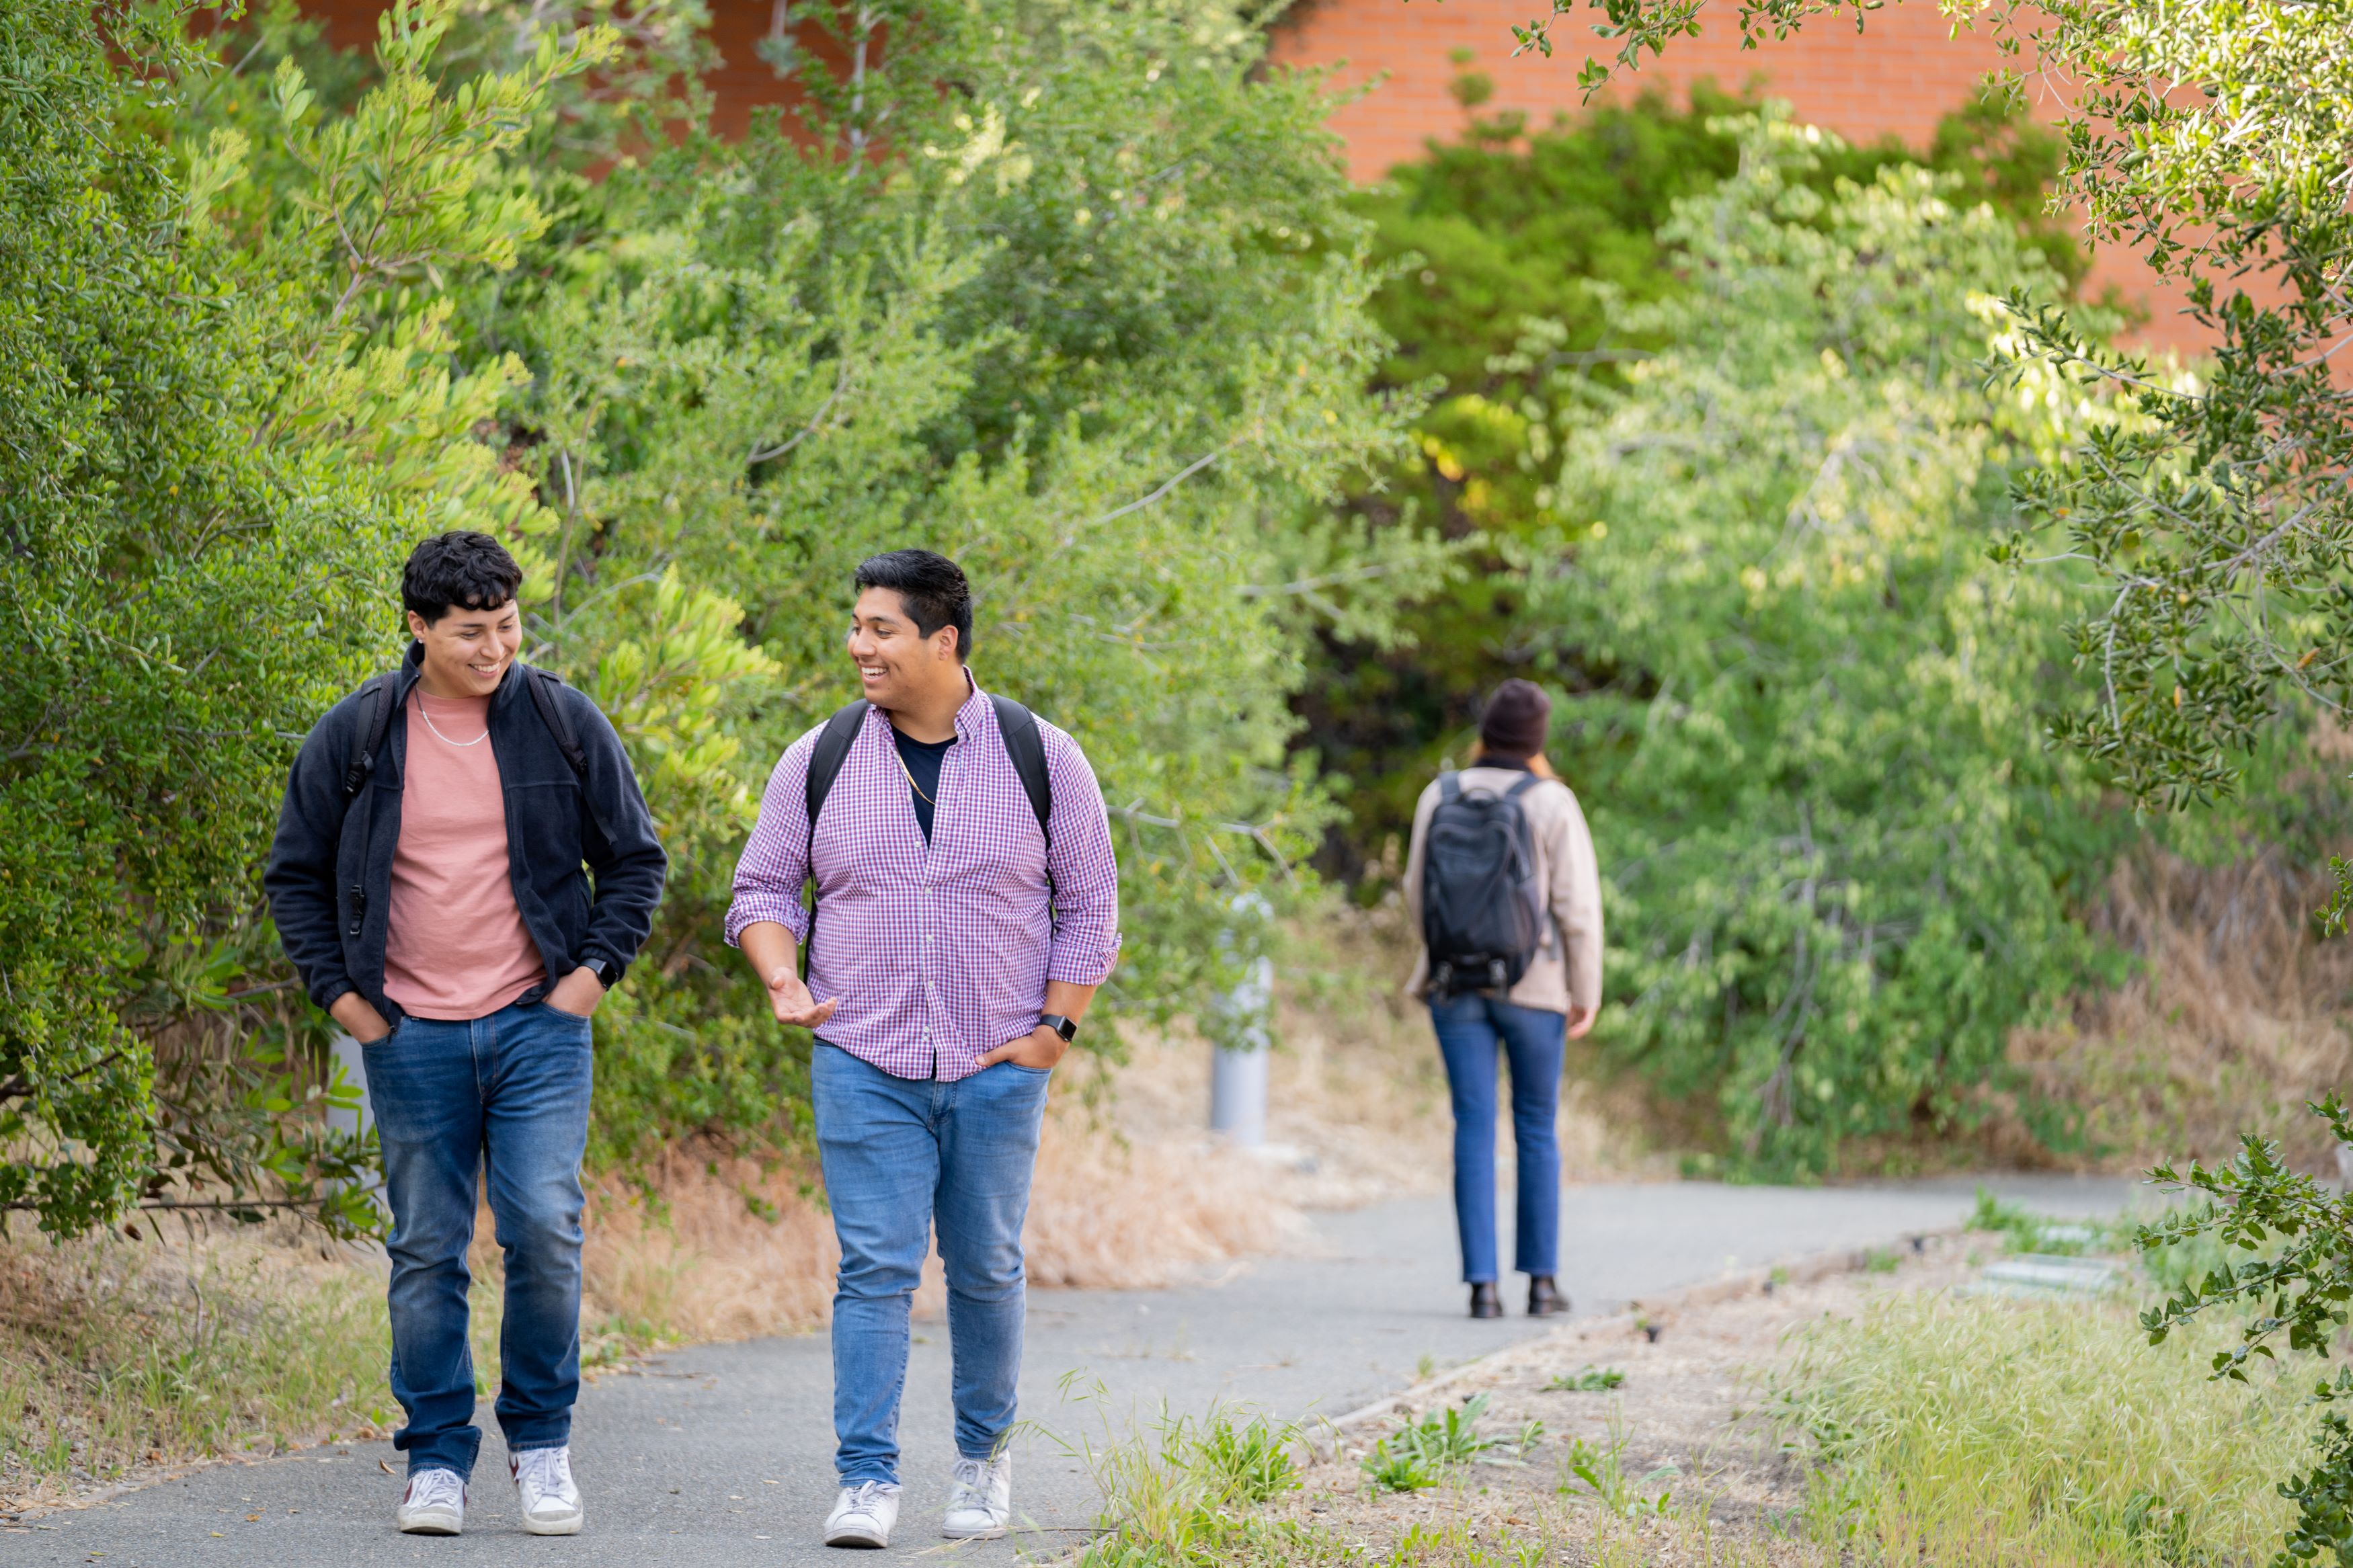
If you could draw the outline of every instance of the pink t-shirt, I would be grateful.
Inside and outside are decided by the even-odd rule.
[[[415,688],[407,710],[401,828],[391,873],[384,994],[408,1014],[437,1020],[471,1020],[497,1012],[544,979],[543,961],[522,920],[512,891],[501,776],[486,729],[490,698],[442,699],[429,695]]]

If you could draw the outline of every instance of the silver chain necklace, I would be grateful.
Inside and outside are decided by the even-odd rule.
[[[429,731],[446,744],[460,749],[476,745],[488,738],[487,725],[482,734],[465,742],[454,742],[439,731],[431,719],[421,694],[418,703],[418,713],[424,718]]]

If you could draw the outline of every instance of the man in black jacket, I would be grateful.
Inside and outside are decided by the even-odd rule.
[[[408,1418],[394,1443],[409,1454],[409,1479],[395,1517],[405,1531],[457,1534],[479,1443],[468,1329],[469,1251],[480,1171],[506,1261],[499,1417],[527,1532],[574,1534],[584,1516],[567,1451],[577,1384],[583,1156],[592,1080],[590,1016],[648,936],[667,863],[628,761],[611,725],[586,696],[518,661],[520,569],[488,535],[455,531],[420,543],[404,572],[403,598],[414,642],[398,670],[372,679],[318,721],[294,763],[265,881],[282,941],[312,998],[360,1043],[392,1203],[391,1384]]]

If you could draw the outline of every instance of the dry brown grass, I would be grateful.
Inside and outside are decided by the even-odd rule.
[[[1271,1065],[1270,1154],[1261,1157],[1223,1147],[1207,1133],[1210,1047],[1181,1024],[1165,1031],[1134,1029],[1124,1063],[1075,1057],[1059,1075],[1040,1153],[1026,1239],[1031,1281],[1043,1288],[1150,1289],[1197,1278],[1206,1266],[1282,1248],[1303,1230],[1303,1211],[1444,1187],[1451,1175],[1446,1085],[1424,1016],[1398,989],[1411,964],[1393,915],[1340,912],[1302,931],[1291,948],[1282,986],[1281,1046]],[[656,1169],[650,1205],[617,1182],[600,1189],[590,1227],[586,1275],[593,1305],[625,1339],[724,1340],[809,1330],[828,1319],[837,1251],[812,1165],[767,1170],[708,1151],[681,1150]],[[1608,1104],[1573,1080],[1563,1121],[1565,1152],[1573,1175],[1629,1168]],[[942,1292],[935,1257],[916,1303],[919,1313],[938,1311]]]
[[[1305,920],[1293,933],[1290,959],[1282,979],[1281,1047],[1271,1066],[1270,1138],[1310,1152],[1318,1176],[1298,1190],[1310,1206],[1346,1206],[1400,1193],[1441,1190],[1451,1182],[1452,1126],[1446,1079],[1425,1006],[1403,991],[1415,957],[1415,940],[1395,895],[1372,910],[1340,906]],[[1601,1073],[1595,1044],[1589,1041],[1569,1045],[1557,1128],[1565,1180],[1672,1179],[1677,1143],[1670,1121],[1630,1077]],[[1192,1062],[1193,1105],[1207,1108],[1208,1066],[1206,1047]],[[1498,1156],[1507,1159],[1512,1141],[1506,1127],[1499,1131]]]
[[[2041,1092],[2081,1111],[2086,1150],[2069,1163],[2129,1169],[2159,1159],[2228,1156],[2243,1131],[2281,1138],[2294,1159],[2308,1168],[2336,1172],[2326,1127],[2301,1109],[2306,1100],[2348,1085],[2353,1046],[2340,1012],[2353,989],[2353,942],[2316,941],[2311,912],[2326,901],[2327,874],[2267,848],[2250,859],[2209,868],[2161,851],[2144,852],[2118,865],[2092,924],[2138,959],[2136,974],[2118,989],[2078,997],[2063,1023],[2016,1033],[2010,1054]],[[2032,1147],[2012,1133],[2002,1152],[2031,1159]]]
[[[385,1382],[385,1331],[381,1272],[341,1249],[298,1244],[291,1231],[265,1235],[196,1220],[157,1232],[142,1218],[138,1240],[101,1231],[60,1245],[25,1235],[0,1243],[0,1521],[26,1511],[70,1505],[113,1486],[150,1481],[185,1464],[224,1454],[261,1457],[315,1440],[325,1432],[374,1433],[394,1410]]]
[[[630,1338],[721,1342],[807,1330],[828,1321],[838,1252],[829,1218],[811,1169],[771,1169],[711,1152],[679,1152],[654,1172],[655,1203],[611,1183],[598,1192],[584,1266],[594,1310]],[[1127,1137],[1110,1110],[1091,1111],[1072,1084],[1058,1084],[1041,1144],[1025,1238],[1030,1280],[1040,1288],[1149,1289],[1176,1282],[1200,1265],[1276,1249],[1295,1233],[1301,1219],[1295,1202],[1265,1181],[1263,1168],[1199,1140],[1153,1142]],[[918,1315],[937,1316],[944,1298],[935,1253],[915,1301]]]

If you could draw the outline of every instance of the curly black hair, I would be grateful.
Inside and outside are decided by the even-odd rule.
[[[453,531],[421,542],[411,553],[404,571],[401,592],[404,607],[433,625],[453,608],[485,610],[501,606],[515,599],[522,580],[522,572],[511,554],[493,538],[479,531]]]

